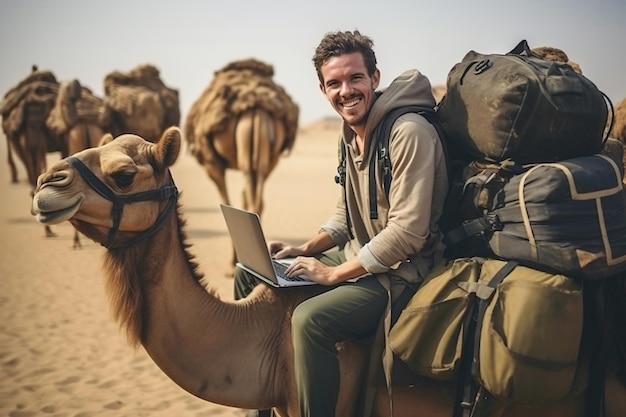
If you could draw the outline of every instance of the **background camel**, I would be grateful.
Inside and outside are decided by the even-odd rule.
[[[67,149],[64,144],[46,125],[46,121],[55,103],[59,84],[53,73],[49,71],[40,71],[37,66],[33,66],[31,72],[13,88],[6,93],[0,107],[0,112],[3,118],[2,126],[7,140],[8,159],[12,182],[16,183],[18,179],[15,163],[12,157],[14,151],[26,168],[27,178],[32,190],[35,189],[38,176],[46,170],[46,153],[60,151],[63,157],[67,156]],[[47,224],[45,228],[45,236],[56,236]]]
[[[55,104],[48,117],[46,123],[49,129],[62,140],[69,156],[86,148],[97,146],[105,133],[102,126],[105,108],[103,99],[95,96],[89,88],[83,86],[75,79],[70,81],[62,83],[58,92]],[[81,248],[79,232],[75,230],[73,248]]]
[[[187,117],[184,130],[190,150],[215,184],[224,204],[231,204],[226,185],[226,169],[239,170],[246,179],[242,199],[244,208],[262,215],[263,209],[263,190],[265,182],[277,164],[281,155],[289,152],[294,144],[298,125],[299,109],[282,87],[272,81],[274,73],[272,66],[254,59],[233,62],[216,72],[213,80],[192,106]],[[231,264],[235,262],[234,250]]]
[[[133,135],[123,135],[115,140],[108,134],[102,146],[88,149],[55,164],[41,177],[31,210],[40,222],[51,224],[68,220],[76,228],[95,241],[109,247],[103,264],[114,318],[126,332],[131,343],[142,345],[157,365],[177,384],[194,395],[208,401],[236,407],[259,409],[274,407],[282,417],[298,417],[290,329],[290,313],[301,300],[314,294],[320,288],[296,288],[282,292],[260,284],[247,299],[234,302],[223,302],[203,278],[189,253],[175,186],[169,170],[179,156],[182,138],[179,129],[171,127],[155,145]],[[437,417],[450,416],[454,384],[422,378],[413,378],[410,386],[404,384],[394,387],[394,409],[396,417],[423,415]],[[341,374],[341,383],[337,415],[348,417],[355,416],[368,347],[343,342],[338,346]],[[484,417],[537,416],[583,416],[583,398],[580,394],[577,398],[543,407],[515,407],[493,399],[486,400]],[[606,386],[606,416],[613,417],[626,415],[626,387],[610,374]],[[373,416],[389,416],[387,390],[378,389],[373,409]],[[114,215],[112,206],[135,200]]]
[[[160,72],[155,66],[147,64],[138,66],[127,73],[116,71],[109,73],[104,80],[105,102],[105,112],[102,117],[105,130],[116,136],[123,133],[132,133],[137,134],[151,141],[157,140],[166,128],[172,126],[180,126],[180,108],[178,91],[165,85],[160,78]]]
[[[45,154],[49,151],[64,151],[59,141],[47,127],[45,122],[55,102],[59,84],[54,74],[49,71],[41,71],[34,65],[31,72],[14,87],[6,93],[3,100],[0,104],[0,113],[3,119],[2,127],[7,139],[8,159],[12,182],[17,182],[17,174],[11,151],[15,152],[26,168],[28,181],[34,189],[38,175],[46,169]],[[66,152],[63,156],[67,156]]]

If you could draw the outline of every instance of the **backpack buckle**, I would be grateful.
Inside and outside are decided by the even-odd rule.
[[[496,231],[500,231],[502,230],[504,226],[503,225],[500,221],[498,216],[494,213],[486,213],[485,217],[489,226],[489,227],[488,231],[492,232]]]
[[[336,184],[343,186],[341,187],[345,187],[345,183],[346,171],[345,167],[341,166],[337,168],[337,172],[334,178]]]

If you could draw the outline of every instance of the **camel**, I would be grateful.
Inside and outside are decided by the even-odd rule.
[[[179,95],[177,90],[167,87],[160,78],[160,72],[155,66],[146,64],[138,66],[127,73],[116,71],[107,74],[104,80],[105,102],[105,112],[101,119],[106,131],[111,133],[115,136],[125,133],[133,133],[151,141],[156,141],[167,127],[180,125],[180,116]]]
[[[81,85],[77,78],[60,84],[55,104],[46,121],[46,125],[57,137],[61,138],[66,150],[64,157],[78,152],[86,148],[98,146],[99,142],[105,133],[100,123],[104,108],[104,103],[103,99],[96,97],[90,89]],[[82,247],[79,232],[75,230],[73,245],[74,249]]]
[[[287,154],[292,148],[295,140],[298,123],[299,108],[281,87],[273,82],[273,67],[257,60],[249,59],[233,62],[216,72],[213,80],[192,106],[187,117],[184,131],[191,151],[217,187],[222,203],[231,205],[226,185],[226,169],[240,170],[246,180],[242,194],[243,208],[261,215],[264,207],[263,192],[265,183],[277,164],[281,155]],[[234,250],[230,265],[235,265],[236,257]]]
[[[107,248],[103,266],[113,316],[134,346],[141,345],[168,377],[186,391],[209,402],[249,409],[273,409],[282,417],[298,417],[290,328],[290,315],[296,305],[319,290],[313,287],[278,290],[260,284],[245,300],[223,301],[202,275],[189,250],[175,184],[169,170],[178,158],[182,142],[180,129],[174,127],[167,129],[156,144],[128,134],[115,138],[107,133],[99,147],[87,149],[54,164],[39,180],[32,204],[32,212],[40,223],[53,224],[68,221],[79,231]],[[453,401],[454,384],[416,376],[409,385],[399,383],[393,389],[394,416],[450,417]],[[344,342],[338,345],[341,379],[337,415],[344,417],[357,416],[359,386],[363,378],[369,347],[364,343]],[[584,398],[582,394],[574,399],[546,406],[528,408],[490,399],[481,417],[571,417],[584,415]],[[605,385],[607,417],[626,416],[626,388],[615,375],[608,374]],[[387,388],[381,385],[376,392],[371,416],[376,417],[390,416]]]
[[[8,162],[11,174],[11,183],[18,182],[17,171],[13,157],[13,152],[15,152],[26,168],[28,180],[33,188],[36,184],[37,176],[45,170],[45,153],[60,150],[58,138],[52,136],[43,123],[54,103],[58,88],[58,82],[52,72],[39,70],[37,66],[33,65],[29,74],[14,87],[5,94],[0,106],[0,113],[2,117],[2,127],[7,140]]]
[[[32,195],[36,186],[37,177],[46,170],[46,153],[60,151],[62,157],[67,156],[67,152],[62,142],[46,125],[46,120],[54,104],[59,84],[52,72],[39,70],[37,66],[33,64],[30,74],[6,93],[0,107],[0,112],[3,118],[2,127],[7,140],[8,158],[12,182],[17,183],[17,171],[12,156],[13,150],[25,168]],[[48,238],[56,235],[47,224],[45,230],[45,234]]]

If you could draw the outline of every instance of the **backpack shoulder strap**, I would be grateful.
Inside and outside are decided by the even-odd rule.
[[[370,160],[369,185],[370,219],[378,219],[377,204],[376,179],[376,164],[378,163],[382,176],[383,186],[386,195],[388,198],[391,180],[391,161],[389,155],[389,141],[392,127],[397,118],[407,113],[416,113],[421,115],[427,119],[436,129],[444,150],[446,161],[448,160],[448,154],[443,135],[443,131],[439,125],[436,112],[434,108],[425,106],[412,105],[397,108],[392,110],[386,114],[374,132],[374,139],[376,142],[376,157]]]
[[[342,187],[344,201],[345,203],[346,223],[350,239],[354,238],[352,231],[351,222],[349,214],[347,202],[346,179],[346,144],[342,138],[339,142],[338,156],[339,162],[335,178],[335,182]]]

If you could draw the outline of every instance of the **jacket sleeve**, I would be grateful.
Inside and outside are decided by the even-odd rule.
[[[387,215],[387,222],[383,229],[361,248],[358,256],[365,269],[372,273],[384,272],[422,249],[429,238],[431,221],[433,197],[437,162],[441,157],[437,134],[433,126],[422,117],[414,114],[408,114],[398,118],[392,129],[389,148],[392,170],[392,179],[389,192],[389,209]],[[379,194],[383,192],[379,185]],[[377,197],[384,199],[384,194]]]

